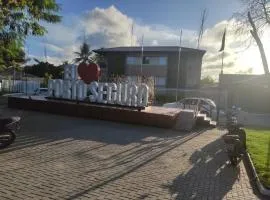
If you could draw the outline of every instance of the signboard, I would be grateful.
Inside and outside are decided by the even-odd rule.
[[[149,88],[146,84],[142,84],[138,85],[133,83],[111,83],[97,82],[95,74],[84,74],[87,73],[99,73],[98,67],[95,63],[87,66],[90,67],[94,70],[87,69],[85,65],[81,68],[82,65],[77,66],[75,65],[66,65],[64,69],[64,79],[49,80],[48,89],[49,97],[72,100],[77,101],[87,101],[95,103],[110,104],[137,107],[144,107],[148,105],[149,92]]]

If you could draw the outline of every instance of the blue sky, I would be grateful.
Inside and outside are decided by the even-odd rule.
[[[55,64],[59,64],[66,60],[72,61],[74,57],[74,51],[77,51],[82,41],[83,35],[85,35],[88,43],[94,48],[133,45],[140,45],[142,36],[144,34],[144,45],[178,45],[179,37],[179,28],[183,29],[183,41],[182,45],[187,47],[196,48],[197,35],[200,23],[201,14],[203,9],[207,9],[208,13],[207,19],[205,25],[206,28],[200,48],[207,50],[206,54],[203,61],[203,75],[217,75],[220,70],[220,56],[218,52],[224,28],[228,26],[228,31],[226,43],[225,73],[245,73],[252,68],[253,73],[262,73],[260,57],[255,47],[248,51],[240,53],[240,48],[238,44],[244,43],[239,38],[232,35],[230,31],[234,22],[233,14],[241,9],[240,0],[123,0],[56,0],[61,5],[62,9],[60,13],[63,17],[61,24],[46,24],[49,33],[44,37],[29,37],[26,43],[26,47],[29,53],[29,57],[34,57],[44,60],[44,49],[46,48],[48,61]],[[134,31],[131,36],[131,27],[134,23]],[[266,42],[270,43],[270,39]]]
[[[197,29],[202,10],[206,8],[209,12],[207,24],[205,24],[209,27],[214,25],[218,22],[229,18],[233,16],[231,15],[240,7],[239,1],[235,0],[77,0],[72,2],[65,0],[58,1],[62,6],[62,15],[77,15],[82,13],[86,11],[94,9],[96,7],[106,8],[113,5],[123,13],[137,20],[147,24],[163,24],[173,28]]]

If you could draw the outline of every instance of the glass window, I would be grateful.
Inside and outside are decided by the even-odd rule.
[[[167,57],[159,57],[160,66],[161,65],[167,65]]]
[[[143,64],[150,64],[150,58],[148,57],[143,57]]]
[[[141,60],[140,57],[134,57],[130,56],[126,58],[126,64],[132,65],[136,65],[141,64]]]
[[[167,57],[162,57],[148,56],[144,56],[143,59],[143,64],[146,65],[167,65]],[[141,63],[141,57],[128,56],[126,60],[126,64],[131,65],[140,65]]]
[[[161,86],[165,87],[166,85],[166,77],[155,77],[155,85],[157,86]]]
[[[153,57],[155,56],[149,57],[145,56],[143,59],[143,64],[156,65],[167,65],[167,57]]]

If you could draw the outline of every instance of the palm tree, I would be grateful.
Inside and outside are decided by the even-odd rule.
[[[84,43],[80,46],[80,51],[78,52],[73,52],[75,53],[77,57],[74,60],[75,63],[82,63],[80,62],[89,63],[94,62],[92,58],[92,56],[93,52],[90,49],[90,44],[89,46],[86,42],[82,42]]]

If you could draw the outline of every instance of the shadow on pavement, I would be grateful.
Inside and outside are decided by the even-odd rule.
[[[240,166],[235,168],[231,166],[227,160],[227,156],[223,144],[221,137],[201,149],[194,152],[190,157],[190,161],[193,166],[187,173],[181,174],[174,179],[172,183],[167,185],[163,185],[163,187],[167,187],[174,198],[179,199],[203,199],[207,198],[216,199],[223,199],[232,189],[236,182],[240,180],[241,176]]]
[[[128,124],[123,124],[105,121],[94,120],[52,115],[41,113],[31,112],[26,116],[22,116],[21,131],[17,135],[16,141],[8,148],[1,150],[0,153],[22,149],[28,147],[44,144],[51,142],[61,141],[66,139],[75,140],[88,140],[100,142],[106,144],[111,144],[126,145],[135,142],[143,143],[144,138],[153,136],[155,138],[165,138],[178,137],[185,134],[174,131],[165,129],[150,127],[139,126]]]
[[[22,118],[22,130],[14,144],[8,148],[0,151],[0,154],[6,154],[5,162],[10,163],[10,168],[0,171],[0,174],[9,172],[20,174],[21,170],[29,169],[33,168],[35,170],[48,166],[55,167],[54,163],[58,161],[66,162],[67,166],[72,161],[74,165],[59,171],[54,171],[50,176],[54,173],[63,173],[67,177],[77,174],[76,177],[85,178],[90,182],[82,182],[79,178],[71,182],[68,186],[73,188],[65,199],[74,199],[82,196],[87,193],[105,185],[124,176],[145,165],[160,156],[184,143],[201,134],[206,130],[192,132],[188,134],[170,130],[157,128],[115,123],[104,121],[93,120],[59,116],[40,113],[30,112]],[[194,155],[190,160],[197,163],[198,155]],[[13,162],[26,160],[18,165],[12,165]],[[97,179],[92,183],[88,177],[96,177]],[[76,189],[77,184],[83,184],[78,188]],[[106,148],[111,145],[116,147]]]

